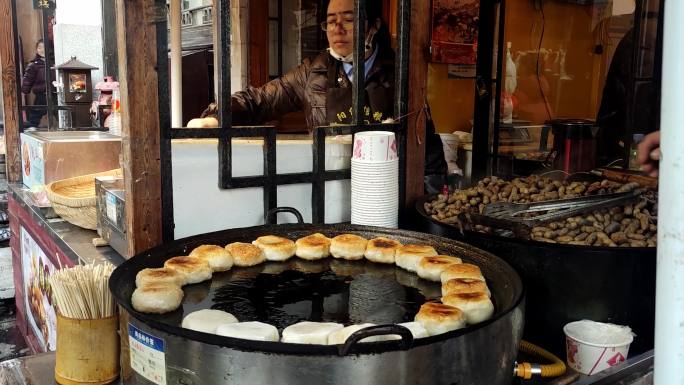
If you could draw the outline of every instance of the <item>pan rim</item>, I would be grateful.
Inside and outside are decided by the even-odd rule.
[[[158,330],[174,336],[212,345],[248,352],[254,352],[308,356],[339,356],[340,345],[314,345],[258,341],[226,337],[194,331],[160,321],[154,315],[138,312],[133,308],[129,298],[124,298],[117,284],[130,269],[142,264],[143,259],[153,256],[174,245],[194,244],[205,238],[216,238],[241,231],[248,232],[276,229],[281,232],[306,230],[315,232],[336,231],[346,231],[371,232],[378,236],[402,236],[425,240],[425,242],[435,243],[435,238],[445,243],[460,247],[466,247],[491,260],[508,272],[511,282],[512,290],[516,291],[514,299],[510,305],[496,312],[492,318],[481,323],[442,334],[414,340],[408,350],[441,342],[445,342],[474,332],[500,321],[522,305],[525,297],[525,289],[522,281],[516,270],[504,260],[486,251],[456,240],[421,232],[383,228],[379,227],[338,224],[315,225],[311,224],[283,224],[279,225],[266,225],[224,230],[187,237],[156,247],[134,256],[115,269],[109,280],[109,286],[118,304],[133,318],[153,330]],[[363,355],[402,351],[400,340],[356,344],[350,355]]]

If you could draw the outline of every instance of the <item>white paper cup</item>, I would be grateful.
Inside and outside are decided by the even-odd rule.
[[[567,362],[570,367],[583,374],[592,375],[616,365],[626,360],[633,337],[631,330],[627,327],[584,320],[570,323],[565,326]],[[611,337],[605,337],[610,333]]]
[[[355,134],[353,147],[352,160],[372,163],[393,161],[398,159],[396,138],[394,132],[384,131],[368,131]]]

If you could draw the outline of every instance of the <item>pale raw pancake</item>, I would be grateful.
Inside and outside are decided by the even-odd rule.
[[[413,245],[409,244],[401,247],[396,250],[395,261],[396,265],[404,269],[416,273],[418,264],[423,257],[430,256],[434,256],[438,255],[437,251],[432,246],[424,245]]]
[[[432,336],[463,328],[466,326],[466,316],[460,309],[451,306],[438,303],[429,302],[422,305],[419,311],[415,317],[415,321],[421,323],[431,337]]]
[[[286,238],[272,235],[268,235],[257,238],[255,241],[251,242],[261,249],[268,261],[285,261],[294,256],[296,248],[295,244],[296,243]]]
[[[135,289],[132,295],[131,301],[134,309],[143,313],[147,313],[162,314],[176,310],[180,305],[184,294],[179,285],[168,283],[152,283]]]
[[[300,258],[311,261],[325,258],[330,255],[330,250],[331,240],[323,234],[316,233],[299,239],[295,242],[296,248],[295,254]]]
[[[216,331],[217,327],[223,324],[234,323],[238,322],[237,318],[231,314],[220,310],[208,309],[204,309],[202,310],[196,311],[189,314],[183,318],[181,326],[184,328],[202,332],[214,334]]]
[[[421,323],[415,321],[413,322],[409,322],[398,324],[401,326],[408,328],[411,332],[413,336],[414,339],[423,338],[428,337],[429,335],[427,331]]]
[[[193,250],[189,255],[190,256],[206,261],[215,273],[229,270],[233,267],[233,257],[225,248],[215,245],[201,245]]]
[[[368,240],[357,235],[351,234],[343,234],[335,237],[331,240],[330,252],[334,258],[350,260],[359,260],[363,258],[367,246]]]
[[[185,285],[185,275],[175,270],[167,268],[146,268],[137,273],[136,278],[136,287],[140,287],[147,284],[158,283],[168,283],[180,286]]]
[[[251,340],[262,341],[279,342],[279,337],[278,330],[274,326],[264,323],[253,321],[254,322],[231,323],[221,325],[217,327],[216,334],[222,336],[236,338]]]
[[[450,294],[469,293],[485,293],[489,297],[491,297],[491,293],[485,281],[477,279],[461,278],[457,279],[451,279],[441,285],[442,297]]]
[[[403,245],[395,240],[383,237],[379,237],[369,240],[366,250],[364,254],[367,259],[373,262],[391,264],[395,263],[396,250]]]
[[[330,334],[328,340],[328,345],[335,345],[344,344],[349,337],[355,332],[368,327],[375,326],[375,324],[371,323],[363,323],[365,324],[354,325],[348,326],[342,329],[336,331]],[[374,336],[365,338],[358,342],[372,342],[392,340],[397,338],[397,336],[389,335],[382,336]]]
[[[491,318],[494,312],[494,306],[490,298],[484,293],[462,293],[458,294],[452,294],[442,297],[442,303],[459,308],[466,316],[468,324],[476,324],[482,322]]]
[[[188,284],[192,284],[210,280],[213,272],[209,265],[206,261],[191,257],[185,256],[171,258],[165,262],[164,267],[176,270],[177,271],[185,276],[185,282]]]
[[[421,259],[417,267],[417,273],[419,277],[432,281],[440,282],[441,273],[449,266],[462,263],[461,258],[443,255],[437,255],[439,256],[425,257]]]
[[[242,267],[248,267],[257,265],[264,262],[266,258],[262,250],[258,247],[252,244],[240,242],[234,242],[225,247],[233,257],[235,266]]]
[[[327,345],[329,335],[334,332],[340,330],[344,327],[342,324],[334,323],[311,322],[305,321],[288,326],[283,330],[281,342],[304,344],[312,344]]]
[[[440,277],[441,282],[444,283],[452,279],[457,279],[461,278],[474,279],[485,281],[485,279],[479,267],[478,266],[466,263],[461,263],[463,264],[452,265],[446,268],[442,273]]]

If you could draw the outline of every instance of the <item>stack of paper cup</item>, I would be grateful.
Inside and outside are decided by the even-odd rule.
[[[367,225],[394,228],[398,228],[399,189],[398,167],[399,163],[395,133],[386,131],[369,131],[356,134],[354,138],[353,151],[351,162],[351,224]]]

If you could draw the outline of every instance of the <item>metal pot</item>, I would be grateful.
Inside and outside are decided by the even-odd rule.
[[[129,313],[122,317],[122,325],[128,324],[127,330],[122,330],[122,344],[127,345],[129,331],[140,331],[163,341],[166,383],[197,384],[355,384],[393,385],[400,384],[511,384],[512,372],[523,327],[523,288],[519,277],[509,265],[493,255],[457,241],[415,232],[349,225],[296,225],[272,225],[222,231],[175,241],[131,258],[115,270],[110,279],[110,287],[117,301]],[[406,329],[393,325],[413,317],[410,311],[402,315],[383,315],[386,324],[369,331],[363,330],[354,335],[345,345],[328,346],[249,341],[201,333],[181,328],[180,321],[185,313],[196,308],[218,307],[225,290],[232,290],[229,284],[221,286],[223,281],[235,282],[230,274],[250,275],[235,268],[222,277],[215,274],[211,282],[185,287],[185,300],[180,310],[161,316],[139,313],[132,308],[130,298],[135,286],[135,275],[144,268],[161,266],[166,259],[178,255],[184,255],[200,244],[226,244],[237,241],[250,241],[262,235],[271,234],[295,239],[318,231],[330,237],[349,232],[371,238],[379,236],[391,237],[403,243],[431,244],[444,254],[457,255],[480,266],[488,282],[496,308],[495,317],[483,323],[440,335],[414,340]],[[396,306],[396,299],[373,285],[367,285],[366,299],[379,305]],[[367,270],[349,273],[344,282],[361,282],[379,268],[376,264],[359,261],[359,268]],[[273,303],[285,302],[278,310],[286,309],[285,316],[292,315],[287,295],[274,299],[277,293],[256,295],[248,305],[259,307],[260,298],[266,298]],[[287,271],[265,278],[258,273],[247,278],[286,288]],[[356,344],[370,334],[399,334],[402,340]],[[269,311],[240,313],[233,308],[233,312],[239,320],[263,319],[277,323],[278,319],[265,315]],[[124,384],[151,384],[137,371],[128,371],[123,380]],[[350,304],[356,300],[349,298],[345,306],[355,306],[354,320],[372,316],[372,310]],[[311,320],[326,320],[317,308],[320,304],[314,299],[311,303]],[[291,302],[297,302],[303,291],[293,291]],[[398,271],[382,276],[397,279],[402,273]]]
[[[424,203],[434,200],[436,196],[423,196],[414,206],[414,229],[465,242],[493,253],[512,265],[520,274],[526,289],[526,307],[524,339],[545,348],[562,357],[565,353],[565,339],[562,327],[569,322],[584,319],[627,325],[632,328],[636,336],[630,348],[631,353],[641,353],[653,348],[655,321],[655,290],[656,248],[617,248],[553,244],[469,231],[462,232],[457,227],[437,221],[425,212]]]

